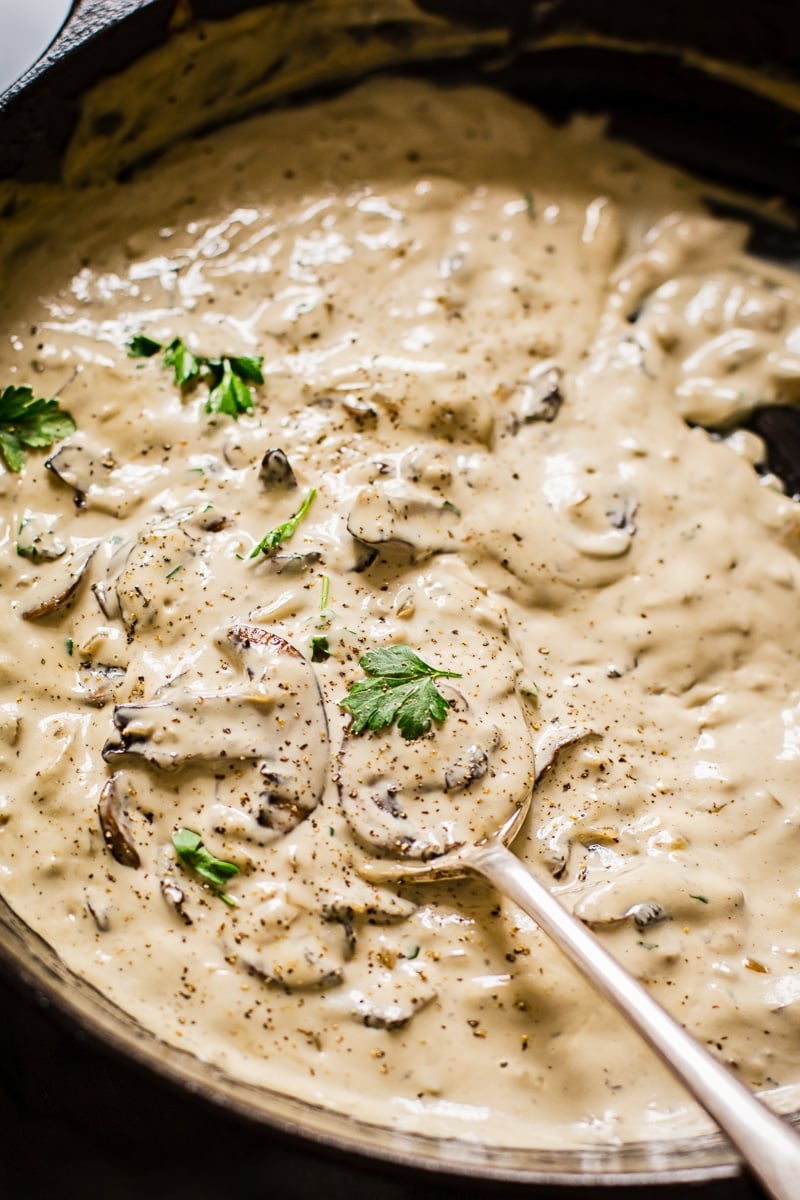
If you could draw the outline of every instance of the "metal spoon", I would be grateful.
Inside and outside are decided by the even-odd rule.
[[[593,933],[566,909],[507,847],[523,826],[531,800],[516,810],[498,832],[428,862],[369,859],[358,866],[361,873],[372,882],[429,881],[477,873],[506,895],[538,923],[598,991],[602,992],[647,1042],[721,1128],[773,1200],[796,1200],[800,1194],[800,1133],[760,1101],[750,1090],[693,1038],[603,946]]]

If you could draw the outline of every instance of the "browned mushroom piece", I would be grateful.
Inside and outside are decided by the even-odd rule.
[[[142,862],[127,819],[126,806],[130,796],[130,791],[118,773],[108,779],[102,790],[98,808],[98,812],[101,829],[105,842],[112,855],[121,865],[138,869]]]
[[[363,487],[358,493],[347,519],[347,530],[356,540],[364,545],[406,555],[414,562],[442,552],[458,550],[457,530],[459,518],[458,509],[444,499],[404,485],[402,491],[391,491],[374,486]]]
[[[266,490],[271,491],[279,490],[284,491],[291,490],[297,487],[297,482],[289,460],[283,450],[276,448],[267,450],[262,460],[259,471],[259,477]]]
[[[22,615],[26,620],[35,620],[58,614],[66,607],[76,594],[100,543],[99,540],[93,540],[58,560],[57,568],[38,578],[31,589],[35,601],[23,610]]]
[[[107,741],[102,754],[108,762],[120,756],[139,757],[159,770],[174,771],[190,765],[212,767],[221,792],[226,780],[232,785],[236,806],[218,805],[220,826],[246,819],[253,839],[265,843],[293,829],[317,806],[325,788],[328,758],[328,732],[323,700],[313,667],[298,650],[284,639],[258,626],[238,625],[230,629],[225,640],[240,676],[229,690],[212,694],[202,689],[201,681],[186,682],[186,676],[156,699],[139,704],[119,705],[114,711],[115,734]]]

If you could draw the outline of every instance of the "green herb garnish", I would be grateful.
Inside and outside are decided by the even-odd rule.
[[[352,684],[347,696],[338,703],[353,717],[349,732],[357,735],[365,730],[376,731],[395,722],[405,740],[415,740],[430,730],[432,721],[443,722],[450,709],[450,704],[436,687],[434,681],[438,678],[461,678],[460,673],[437,669],[424,662],[406,645],[397,645],[368,651],[360,660],[360,666],[370,678]]]
[[[327,635],[316,635],[310,639],[311,659],[312,663],[318,663],[326,661],[330,658],[330,654],[329,641]]]
[[[305,497],[296,513],[287,521],[273,529],[262,538],[248,555],[250,559],[255,558],[262,554],[269,556],[275,553],[285,541],[289,540],[295,533],[300,523],[308,513],[316,495],[316,489],[312,488]]]
[[[195,354],[178,336],[166,345],[144,335],[137,335],[128,342],[128,356],[136,358],[150,358],[163,351],[163,365],[173,371],[175,383],[184,391],[203,381],[208,385],[209,393],[205,406],[206,412],[224,412],[238,420],[239,413],[250,411],[254,405],[251,384],[263,384],[263,356],[224,356],[213,358]]]
[[[311,661],[315,663],[326,661],[331,655],[328,636],[323,634],[317,634],[310,639]],[[328,606],[330,595],[330,578],[324,574],[321,578],[321,591],[320,616],[316,626],[321,629],[330,626],[331,616],[328,610]]]
[[[31,386],[8,386],[0,394],[0,452],[9,470],[18,473],[23,467],[26,455],[23,447],[36,448],[49,447],[54,441],[62,439],[75,432],[76,426],[72,416],[60,409],[57,399],[34,398]]]
[[[698,894],[690,894],[690,898],[704,904],[708,904],[709,902],[708,898],[702,895]]]
[[[235,907],[236,901],[223,890],[228,880],[239,873],[240,869],[233,863],[217,859],[204,847],[201,837],[196,832],[182,828],[172,835],[172,842],[177,855],[182,864],[193,871],[210,885],[225,903]]]

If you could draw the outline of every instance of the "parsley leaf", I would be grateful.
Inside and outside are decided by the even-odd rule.
[[[201,362],[180,338],[175,337],[166,348],[163,361],[164,366],[173,370],[175,383],[182,388],[186,387],[192,384],[199,378],[201,370]]]
[[[331,656],[328,635],[315,635],[310,639],[311,659],[312,663],[320,663],[328,660]]]
[[[172,835],[172,843],[181,863],[193,871],[210,885],[223,901],[231,906],[236,906],[235,900],[222,890],[229,879],[239,873],[239,867],[233,863],[215,858],[204,846],[201,837],[195,832],[184,827]]]
[[[215,358],[194,354],[179,336],[165,345],[145,335],[136,335],[128,343],[128,356],[136,358],[150,358],[163,351],[163,366],[173,371],[174,381],[182,390],[192,388],[201,380],[210,388],[205,407],[207,413],[223,412],[238,420],[239,413],[252,410],[254,403],[250,385],[263,384],[263,356],[224,356]]]
[[[356,735],[367,729],[374,731],[390,725],[396,721],[401,734],[407,740],[415,740],[430,730],[432,721],[443,722],[450,709],[450,704],[436,687],[434,681],[438,678],[461,678],[460,673],[437,669],[424,662],[406,645],[397,645],[368,651],[360,660],[360,666],[370,678],[352,684],[347,696],[338,704],[353,717],[349,732]]]
[[[248,555],[250,559],[258,557],[262,553],[268,556],[274,554],[284,542],[291,538],[308,512],[316,495],[316,489],[312,488],[305,497],[296,513],[287,521],[273,529],[262,538]]]
[[[54,441],[64,438],[75,431],[76,426],[72,416],[60,409],[57,399],[34,398],[31,386],[8,386],[0,394],[0,452],[9,470],[17,473],[22,469],[26,457],[24,447],[35,448],[49,447]]]
[[[161,343],[145,335],[136,335],[128,342],[128,349],[129,357],[138,358],[148,358],[153,356],[163,348]]]

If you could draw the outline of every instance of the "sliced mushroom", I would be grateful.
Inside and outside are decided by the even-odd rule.
[[[294,553],[290,552],[273,555],[264,560],[270,571],[275,574],[281,575],[285,574],[289,575],[302,574],[321,561],[322,555],[318,550],[301,553]]]
[[[342,400],[342,406],[345,411],[353,420],[358,430],[375,429],[378,422],[378,409],[372,404],[352,395],[347,395]]]
[[[457,508],[439,497],[433,497],[421,491],[406,489],[392,493],[373,486],[361,488],[347,517],[347,531],[358,541],[365,545],[407,554],[415,561],[443,551],[453,551],[457,549],[456,531],[459,515]]]
[[[135,543],[130,548],[125,562],[116,578],[115,587],[119,613],[130,639],[143,629],[161,625],[163,630],[162,637],[170,633],[175,637],[180,626],[175,603],[171,608],[165,622],[163,599],[168,576],[180,570],[180,578],[176,582],[182,596],[195,596],[205,585],[207,571],[204,555],[205,547],[202,540],[188,536],[175,517],[155,522],[144,529]]]
[[[106,580],[99,580],[92,584],[91,589],[104,616],[109,620],[113,620],[121,616],[119,599],[111,584]]]
[[[210,504],[191,516],[184,526],[187,532],[186,526],[195,527],[203,533],[218,533],[229,527],[231,523],[229,518]]]
[[[236,956],[249,972],[270,983],[278,985],[289,991],[311,989],[322,989],[338,985],[343,981],[345,963],[352,955],[352,935],[345,924],[338,920],[328,922],[315,913],[303,913],[293,921],[287,934],[260,948],[257,953],[237,951]]]
[[[144,485],[165,472],[163,465],[118,465],[108,453],[91,447],[80,439],[64,442],[56,453],[44,464],[59,480],[72,489],[76,506],[80,508],[90,507],[117,517],[124,517],[140,504],[146,491]]]
[[[575,915],[591,926],[608,926],[631,920],[639,929],[670,918],[682,921],[705,920],[715,913],[724,914],[727,921],[744,908],[744,898],[740,889],[714,867],[698,868],[692,865],[662,860],[651,861],[618,871],[609,879],[584,887],[578,884],[578,898],[574,906]]]
[[[563,726],[554,722],[549,725],[540,735],[535,745],[535,758],[536,768],[535,779],[537,784],[552,767],[560,752],[569,746],[576,744],[589,738],[598,736],[596,732],[589,727],[573,726]]]
[[[160,891],[166,903],[176,914],[185,925],[192,925],[193,921],[186,909],[186,895],[175,873],[176,860],[171,850],[164,847],[158,852],[157,869]]]
[[[86,497],[91,487],[106,487],[112,469],[116,465],[113,459],[107,456],[99,456],[81,443],[68,441],[64,443],[58,451],[45,462],[45,466],[59,479],[73,490],[76,506],[82,507],[86,506]]]
[[[105,842],[115,860],[125,867],[138,868],[142,863],[127,819],[126,806],[131,793],[118,773],[110,778],[103,787],[98,807],[98,812],[101,829]]]
[[[382,971],[364,987],[349,989],[346,995],[332,1002],[331,1007],[347,1011],[349,1015],[369,1028],[389,1030],[400,1029],[407,1025],[414,1015],[436,999],[438,993],[431,983],[425,980],[421,971],[409,963],[401,963],[393,969]]]
[[[339,893],[331,888],[322,888],[316,897],[324,917],[338,919],[360,917],[368,917],[371,923],[378,923],[405,920],[415,912],[417,907],[411,900],[398,896],[396,892],[389,888],[375,887],[356,877],[348,876]]]
[[[259,471],[259,477],[266,490],[270,491],[277,490],[285,491],[297,488],[297,482],[293,470],[287,457],[283,450],[276,448],[267,451],[263,457]]]
[[[92,540],[59,560],[58,570],[38,578],[32,589],[35,598],[45,592],[43,597],[23,610],[22,617],[28,620],[35,620],[60,613],[69,603],[76,594],[99,545],[99,540]]]
[[[666,920],[668,915],[664,908],[655,900],[634,903],[624,914],[624,918],[632,918],[637,928],[643,929]]]
[[[27,512],[20,524],[17,537],[16,548],[17,554],[35,563],[55,560],[66,554],[67,546],[58,537],[55,531],[58,518],[49,514]]]
[[[79,687],[83,701],[93,707],[103,707],[115,699],[115,690],[124,680],[126,673],[126,668],[114,665],[98,663],[94,665],[88,664],[81,664],[79,671]]]
[[[107,932],[111,927],[111,923],[107,904],[97,890],[92,888],[84,888],[84,899],[87,910],[94,921],[99,932]]]
[[[490,729],[488,733],[488,746],[477,742],[470,744],[445,771],[445,791],[454,791],[467,787],[475,781],[483,778],[489,770],[490,755],[500,741],[500,730]]]
[[[509,427],[511,434],[517,434],[522,427],[537,422],[551,422],[555,420],[563,403],[563,394],[561,388],[562,371],[558,366],[548,366],[533,373],[526,379],[519,382],[513,391],[511,399],[512,409],[510,417]]]
[[[220,823],[231,832],[267,843],[293,828],[315,808],[323,793],[327,773],[328,745],[327,723],[320,689],[312,666],[292,645],[259,626],[239,625],[229,630],[225,640],[240,677],[229,690],[215,694],[203,691],[199,680],[169,687],[162,698],[139,704],[120,705],[114,711],[115,736],[108,740],[102,754],[107,761],[123,755],[138,756],[159,770],[174,771],[190,765],[212,765],[220,790],[228,783],[237,802],[220,806]]]

